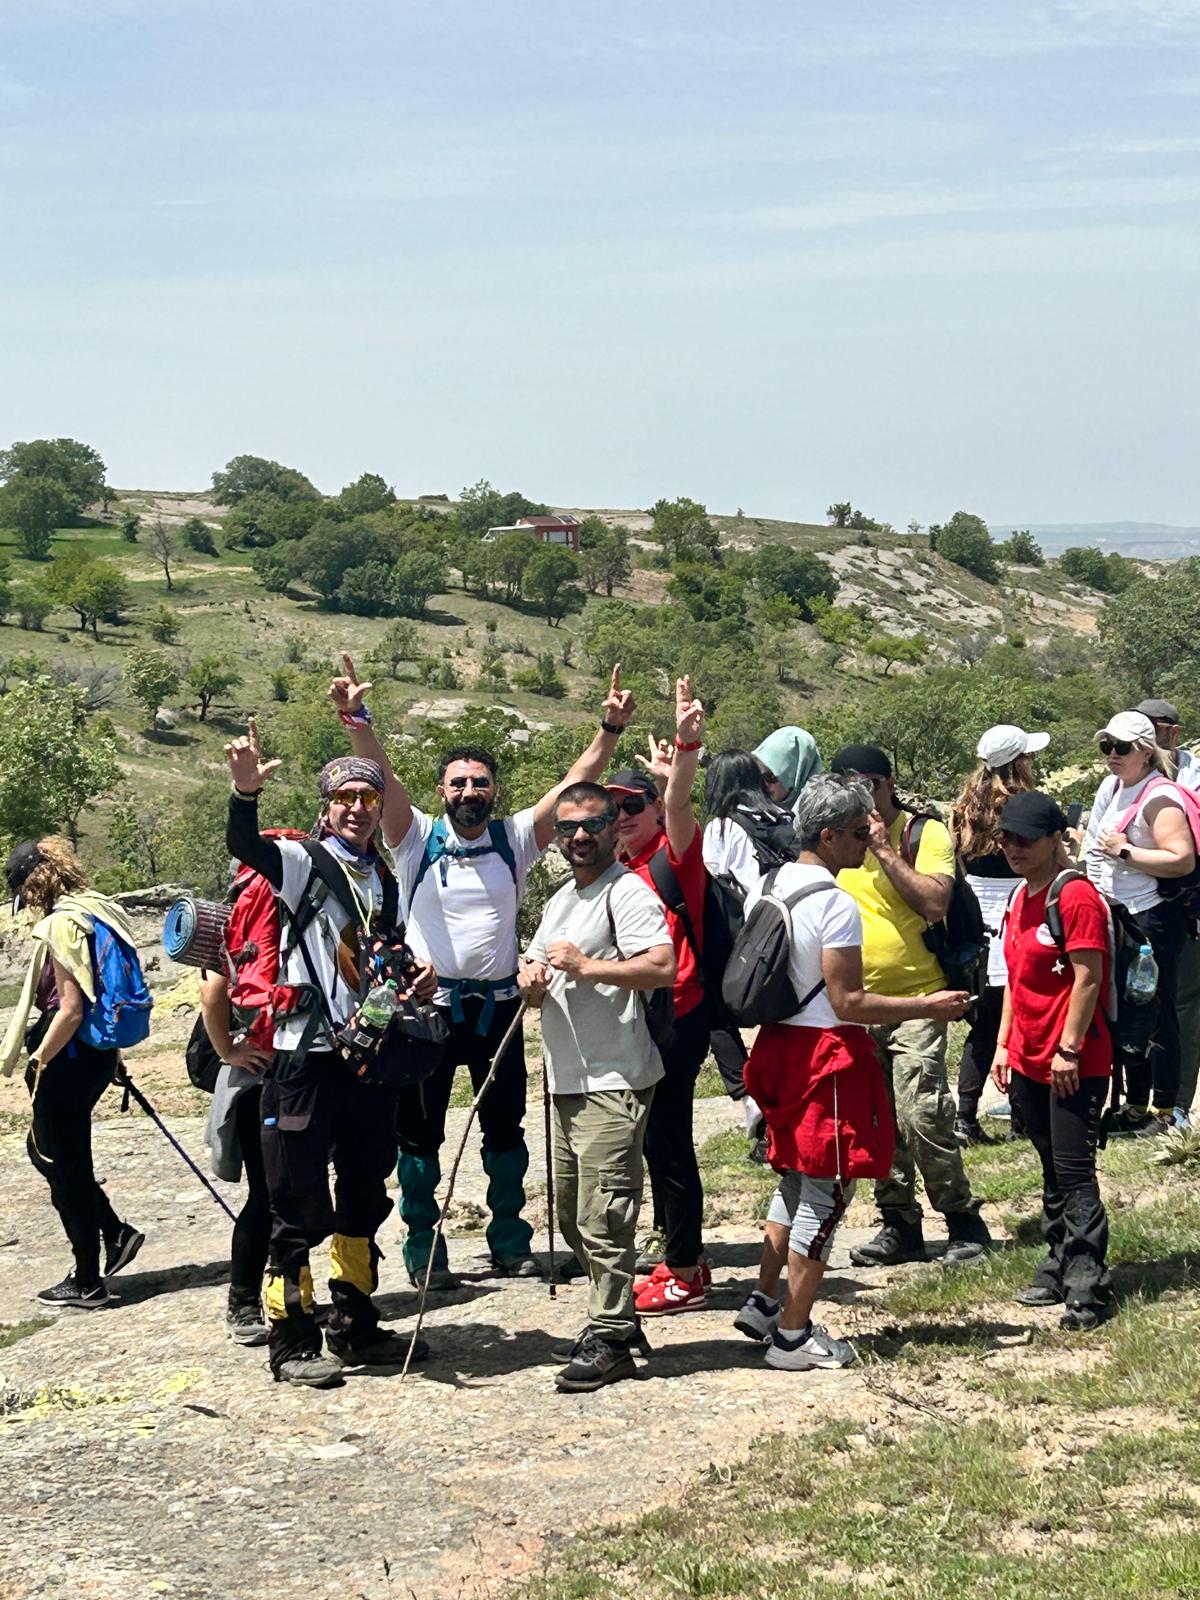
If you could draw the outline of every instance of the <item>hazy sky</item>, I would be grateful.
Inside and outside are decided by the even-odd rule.
[[[455,491],[481,476],[551,502],[632,507],[685,492],[717,509],[820,520],[830,499],[845,498],[900,525],[970,508],[995,519],[1200,521],[1196,409],[1200,242],[1200,6],[1197,0],[592,0],[425,0],[0,0],[0,440],[69,433],[98,446],[118,486],[199,487],[233,453],[273,455],[332,491],[364,470],[380,471],[403,492]]]

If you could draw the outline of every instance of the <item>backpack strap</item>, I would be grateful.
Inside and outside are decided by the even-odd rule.
[[[676,915],[680,922],[687,942],[691,948],[698,964],[702,962],[702,952],[682,887],[670,862],[667,846],[665,842],[650,859],[649,870],[655,891],[665,907]]]
[[[840,886],[832,878],[807,883],[786,894],[775,893],[774,884],[780,868],[776,868],[764,878],[763,897],[769,897],[785,907],[789,913],[799,903],[810,896],[836,889]],[[798,1015],[826,988],[826,981],[824,976],[805,994],[793,1015]]]
[[[417,889],[432,866],[440,863],[440,874],[443,888],[447,880],[446,858],[467,859],[492,853],[498,854],[507,866],[515,888],[519,882],[515,856],[504,819],[492,819],[488,821],[487,842],[463,847],[450,844],[447,823],[443,816],[433,821],[409,896],[410,909],[415,897]]]
[[[1052,880],[1047,892],[1045,911],[1046,924],[1056,945],[1062,954],[1066,954],[1065,935],[1059,902],[1063,890],[1068,883],[1075,881],[1089,881],[1086,874],[1076,868],[1066,868]]]
[[[910,815],[903,829],[900,842],[900,854],[906,865],[915,870],[915,864],[925,823],[931,819],[929,814],[917,812]]]

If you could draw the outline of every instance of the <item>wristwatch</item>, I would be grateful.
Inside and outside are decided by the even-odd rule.
[[[1131,851],[1129,846],[1123,846],[1118,854],[1120,859],[1127,862],[1131,859]]]

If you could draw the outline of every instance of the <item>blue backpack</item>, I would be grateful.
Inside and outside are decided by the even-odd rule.
[[[517,870],[515,858],[504,821],[497,819],[489,820],[486,840],[482,838],[479,843],[461,847],[450,844],[445,818],[438,818],[433,824],[425,845],[425,849],[408,897],[410,913],[418,888],[432,865],[440,863],[440,877],[444,888],[447,880],[447,860],[472,858],[493,853],[500,855],[511,875],[515,887],[517,883]]]
[[[94,1001],[87,1003],[83,1020],[75,1037],[98,1051],[125,1048],[144,1041],[149,1036],[152,999],[145,982],[136,950],[119,938],[108,925],[95,918],[91,943],[96,994]]]

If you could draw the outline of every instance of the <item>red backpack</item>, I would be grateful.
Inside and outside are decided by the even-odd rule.
[[[250,1041],[267,1051],[272,1050],[276,1018],[290,1014],[296,1007],[297,986],[278,984],[282,938],[279,904],[269,882],[251,868],[240,864],[228,894],[232,905],[224,936],[230,971],[229,998],[236,1026]],[[281,828],[264,830],[265,837],[300,841],[308,836],[303,830]]]

